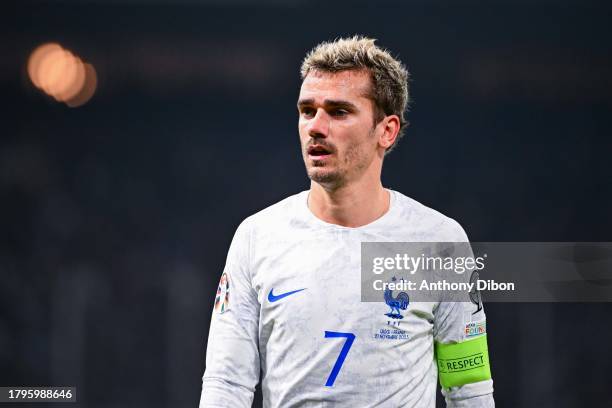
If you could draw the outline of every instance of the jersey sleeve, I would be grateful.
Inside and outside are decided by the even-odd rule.
[[[495,407],[493,396],[493,384],[490,371],[486,332],[486,318],[481,301],[477,304],[470,302],[442,301],[437,306],[434,312],[434,339],[439,379],[446,402],[447,407],[460,408],[466,407],[485,408]],[[456,242],[468,242],[467,236],[461,227],[455,223],[458,229],[452,240]],[[467,281],[470,277],[470,271],[464,275]],[[473,256],[468,244],[468,252]]]
[[[203,380],[200,408],[225,407],[239,408],[251,407],[255,388],[259,380],[260,364],[258,346],[258,326],[260,305],[252,285],[249,265],[250,253],[250,230],[247,219],[238,228],[232,241],[215,299],[207,345],[206,364]]]

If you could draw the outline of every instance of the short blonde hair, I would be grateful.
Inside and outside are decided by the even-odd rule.
[[[400,120],[400,129],[394,144],[387,149],[387,154],[396,146],[408,123],[405,119],[404,114],[409,101],[408,85],[409,73],[403,64],[392,56],[388,51],[375,45],[375,39],[356,35],[350,38],[340,38],[333,41],[320,43],[307,54],[301,66],[301,75],[302,81],[312,71],[320,71],[333,73],[348,70],[365,70],[369,72],[372,80],[371,94],[367,96],[375,103],[374,124],[378,122],[388,115],[397,115]]]

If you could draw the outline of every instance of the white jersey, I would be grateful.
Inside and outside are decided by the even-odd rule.
[[[263,407],[435,407],[438,368],[434,356],[434,340],[443,343],[463,342],[468,335],[465,326],[476,322],[483,327],[484,311],[473,314],[476,306],[469,303],[413,302],[405,310],[400,328],[395,327],[388,316],[389,308],[382,298],[380,303],[361,302],[360,242],[466,242],[468,237],[457,222],[397,192],[390,190],[390,207],[387,213],[370,224],[355,229],[327,223],[315,217],[307,206],[308,191],[294,195],[246,219],[238,228],[231,245],[217,295],[210,328],[200,407],[250,407],[262,371]],[[465,407],[493,407],[492,379],[443,390],[448,406]]]

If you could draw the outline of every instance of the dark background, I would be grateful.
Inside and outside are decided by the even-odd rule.
[[[612,207],[610,115],[612,90],[611,3],[575,1],[510,1],[347,3],[306,2],[173,2],[141,0],[104,2],[88,1],[3,3],[0,15],[0,84],[2,90],[0,155],[0,385],[77,385],[80,407],[188,407],[198,405],[212,301],[233,232],[243,218],[291,194],[309,188],[299,151],[295,103],[300,85],[298,70],[303,55],[319,41],[357,33],[372,36],[404,61],[412,73],[410,126],[399,147],[386,159],[383,183],[460,221],[473,241],[612,241],[610,211]],[[612,334],[610,304],[487,304],[489,343],[497,407],[571,407],[612,406],[609,390]],[[72,110],[39,92],[29,81],[25,68],[29,53],[39,44],[55,40],[93,64],[98,74],[98,91],[88,104]]]

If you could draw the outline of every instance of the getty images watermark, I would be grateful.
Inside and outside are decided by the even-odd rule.
[[[423,253],[416,257],[405,253],[401,254],[397,253],[392,257],[375,257],[372,261],[372,272],[377,275],[389,272],[405,273],[412,277],[417,271],[428,272],[442,271],[446,273],[450,272],[461,275],[467,272],[482,271],[485,267],[486,254],[480,257],[468,256],[427,256]],[[473,275],[477,278],[472,281],[462,281],[432,280],[430,276],[422,279],[418,282],[403,279],[387,282],[381,279],[374,280],[373,285],[374,290],[383,291],[387,289],[394,290],[425,290],[430,291],[435,290],[458,291],[493,290],[512,291],[516,288],[513,282],[497,282],[493,280],[478,279],[478,275]]]
[[[413,301],[441,301],[480,302],[482,296],[488,302],[612,302],[612,243],[481,243],[453,242],[395,243],[362,242],[361,258],[362,302],[382,302],[390,291],[403,291]]]

